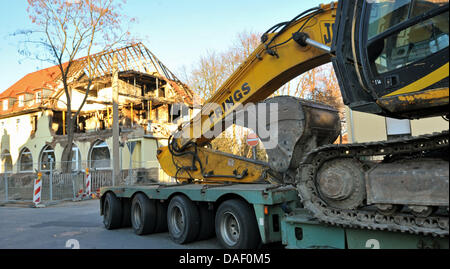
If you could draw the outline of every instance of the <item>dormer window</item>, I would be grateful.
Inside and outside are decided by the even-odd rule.
[[[18,107],[23,107],[24,105],[24,95],[20,95],[18,98]]]
[[[40,92],[36,92],[35,97],[36,103],[40,103],[42,100],[42,93]]]
[[[8,100],[4,100],[3,103],[3,109],[4,111],[8,110]]]

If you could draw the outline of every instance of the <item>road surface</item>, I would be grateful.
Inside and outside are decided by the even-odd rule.
[[[32,208],[28,206],[7,204],[0,207],[0,249],[64,249],[68,248],[93,249],[216,249],[220,248],[216,238],[183,245],[178,245],[170,240],[168,233],[164,233],[141,236],[135,235],[130,227],[114,230],[105,230],[99,211],[99,199],[75,202],[64,202],[42,208]]]

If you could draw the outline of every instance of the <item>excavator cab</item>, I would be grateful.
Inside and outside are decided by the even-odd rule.
[[[448,115],[449,93],[449,50],[449,0],[348,0],[339,2],[334,31],[335,35],[331,50],[334,55],[332,61],[337,74],[344,101],[353,110],[398,118],[407,118],[411,119],[441,115]]]

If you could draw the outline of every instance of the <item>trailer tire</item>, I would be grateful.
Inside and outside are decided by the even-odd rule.
[[[133,199],[131,207],[131,221],[132,227],[136,235],[142,235],[149,234],[154,232],[156,227],[156,210],[155,201],[150,199],[145,195],[139,192]]]
[[[198,207],[199,208],[200,220],[200,232],[197,239],[199,241],[208,239],[214,237],[215,233],[215,228],[214,223],[215,219],[214,212],[213,210],[208,209],[208,204],[206,203],[200,203]]]
[[[175,242],[179,244],[183,244],[188,243],[194,241],[197,237],[200,231],[200,220],[199,211],[196,205],[188,198],[181,195],[179,195],[172,198],[169,204],[167,214],[167,218],[168,228],[171,239]]]
[[[218,241],[225,249],[254,249],[258,247],[261,241],[261,239],[254,211],[250,204],[239,199],[232,199],[224,202],[218,208],[215,219],[215,228]]]
[[[122,204],[120,200],[116,196],[116,195],[111,192],[108,192],[103,202],[103,223],[106,229],[110,230],[120,228],[122,224]]]

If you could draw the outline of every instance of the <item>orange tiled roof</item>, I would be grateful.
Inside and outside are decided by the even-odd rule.
[[[28,74],[0,94],[0,100],[4,100],[8,98],[12,98],[16,99],[15,103],[6,110],[3,110],[3,106],[0,106],[0,115],[3,115],[15,112],[23,111],[38,107],[41,103],[34,103],[34,94],[36,90],[43,89],[55,89],[57,85],[56,81],[60,74],[60,70],[58,66],[53,66],[48,68],[36,71]],[[18,99],[20,95],[26,94],[27,93],[33,95],[33,102],[24,102],[23,106],[19,107]]]
[[[60,71],[58,66],[54,66],[33,72],[26,75],[10,87],[0,94],[0,99],[11,97],[15,98],[19,95],[25,93],[33,93],[33,91],[37,89],[48,88],[54,88],[56,85],[55,81],[59,74],[60,76]]]

